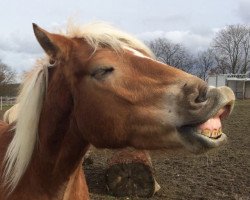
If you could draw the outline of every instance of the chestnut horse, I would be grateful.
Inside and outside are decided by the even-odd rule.
[[[221,119],[231,112],[235,98],[232,90],[227,87],[211,88],[199,78],[157,61],[151,51],[141,42],[129,35],[104,24],[97,23],[83,27],[71,26],[66,34],[53,34],[46,31],[34,24],[33,27],[36,38],[48,56],[39,61],[24,82],[17,101],[19,107],[16,122],[9,124],[0,122],[0,200],[8,200],[70,200],[89,199],[88,191],[82,168],[82,159],[89,145],[92,144],[99,148],[122,148],[130,146],[140,149],[178,148],[186,147],[191,152],[200,153],[225,143],[227,137],[221,130]]]

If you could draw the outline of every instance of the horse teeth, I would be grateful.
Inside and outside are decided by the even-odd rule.
[[[206,136],[209,137],[210,137],[211,133],[211,130],[207,129],[204,130],[203,129],[201,134]]]
[[[219,129],[209,130],[210,129],[200,130],[197,132],[199,133],[210,138],[215,138],[219,137],[222,133],[222,131],[220,127]]]
[[[222,133],[222,129],[220,127],[219,130],[218,129],[220,136]]]
[[[217,137],[218,133],[218,130],[213,130],[212,135],[212,137]]]
[[[214,130],[212,130],[210,136],[210,138],[213,138],[215,133],[214,134]]]
[[[210,138],[214,137],[213,136],[213,132],[215,131],[210,131]]]

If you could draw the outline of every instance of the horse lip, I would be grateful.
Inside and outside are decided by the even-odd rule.
[[[207,119],[203,121],[203,123],[205,122],[209,119],[218,115],[219,116],[221,120],[227,118],[232,112],[234,105],[234,101],[229,101],[231,102],[228,102],[224,104],[220,107],[215,110],[206,118]]]
[[[218,147],[226,143],[227,142],[227,138],[226,134],[222,133],[222,135],[216,139],[208,137],[198,133],[197,127],[191,126],[185,126],[183,127],[178,129],[178,133],[180,137],[182,145],[186,148],[191,152],[196,154],[203,153],[209,150],[210,149]]]
[[[226,103],[213,111],[207,116],[203,119],[192,123],[191,121],[191,123],[180,126],[180,128],[188,126],[186,127],[196,127],[204,123],[208,120],[214,117],[223,109],[225,110],[224,112],[220,114],[220,119],[222,120],[228,117],[232,112],[234,105],[234,101],[229,101],[231,102]]]
[[[230,102],[229,102],[224,105],[217,108],[212,112],[204,119],[203,120],[196,123],[189,124],[181,126],[182,127],[177,128],[178,133],[181,139],[183,146],[187,148],[190,152],[195,153],[201,153],[205,152],[210,149],[220,146],[226,143],[227,139],[227,138],[226,134],[222,133],[220,137],[216,138],[210,138],[206,136],[199,133],[198,130],[198,126],[204,123],[209,119],[213,117],[217,116],[223,119],[229,116],[232,111],[234,105],[234,101]]]

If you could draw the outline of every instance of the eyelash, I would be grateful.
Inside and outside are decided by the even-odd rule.
[[[99,68],[94,71],[91,73],[91,77],[93,77],[99,79],[113,72],[114,70],[114,68],[113,67],[109,67],[107,68]]]

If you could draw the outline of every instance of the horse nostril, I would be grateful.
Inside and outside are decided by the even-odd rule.
[[[201,103],[206,101],[207,99],[207,89],[206,89],[202,91],[201,91],[198,96],[195,100],[195,103]]]

